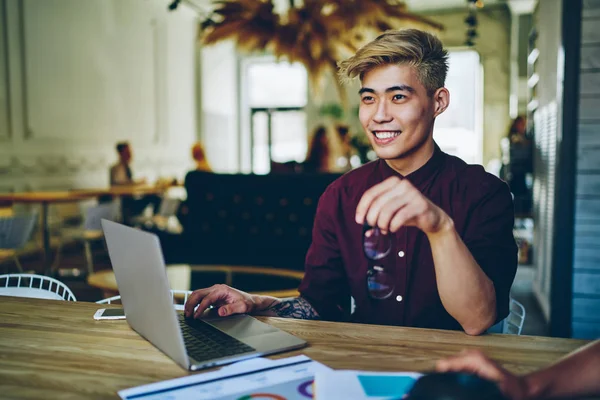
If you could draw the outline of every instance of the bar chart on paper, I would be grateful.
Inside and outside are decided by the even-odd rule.
[[[315,377],[315,399],[348,398],[360,400],[379,400],[400,399],[410,391],[416,381],[422,375],[418,373],[391,373],[343,370],[339,371],[330,370],[317,373]]]

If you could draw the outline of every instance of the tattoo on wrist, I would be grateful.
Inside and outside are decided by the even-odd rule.
[[[308,301],[301,297],[290,299],[280,301],[268,308],[277,314],[277,316],[282,317],[301,319],[311,319],[309,320],[319,319],[319,316],[315,309],[312,307]]]

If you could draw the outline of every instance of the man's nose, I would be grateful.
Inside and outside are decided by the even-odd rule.
[[[389,109],[388,104],[384,101],[383,101],[378,104],[376,112],[373,118],[374,122],[381,123],[388,122],[392,119],[389,113]]]

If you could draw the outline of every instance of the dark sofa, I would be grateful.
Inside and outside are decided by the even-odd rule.
[[[235,174],[229,175],[192,171],[186,175],[185,184],[188,196],[180,216],[183,227],[184,261],[191,264],[211,264],[267,266],[303,270],[306,252],[311,242],[312,227],[318,201],[328,185],[341,175],[335,174],[285,174],[253,175]]]

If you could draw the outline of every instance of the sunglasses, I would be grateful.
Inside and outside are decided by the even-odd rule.
[[[364,255],[369,261],[369,265],[367,273],[367,288],[370,296],[375,299],[384,299],[390,296],[393,292],[395,288],[394,276],[383,267],[379,261],[386,257],[391,251],[391,239],[390,235],[381,233],[380,228],[371,226],[365,223],[362,230],[362,242]]]

